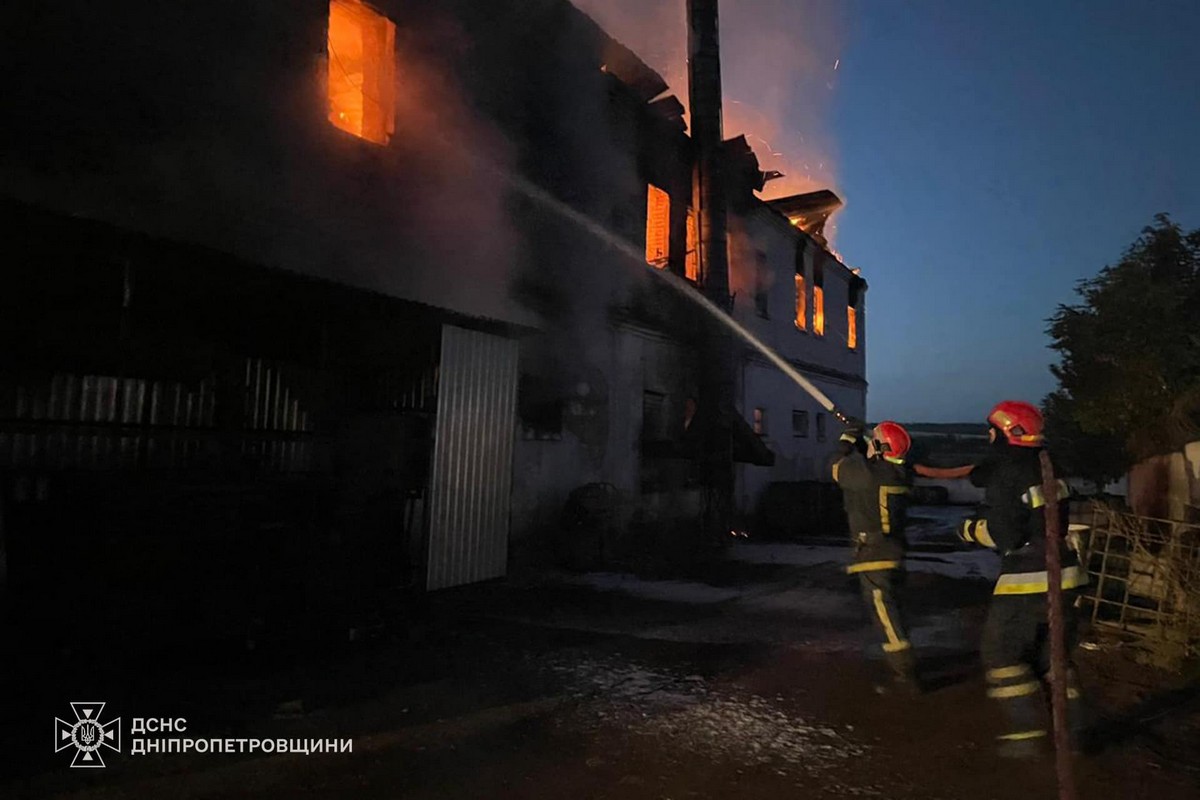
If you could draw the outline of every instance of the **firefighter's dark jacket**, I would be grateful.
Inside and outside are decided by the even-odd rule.
[[[868,460],[857,447],[847,447],[832,466],[833,478],[842,490],[845,508],[856,547],[852,565],[848,569],[850,573],[887,569],[897,569],[902,566],[906,544],[904,535],[911,478],[904,466],[878,458]]]
[[[1020,594],[1043,593],[1047,588],[1045,556],[1046,539],[1044,499],[1040,463],[1040,449],[999,445],[994,453],[974,468],[970,474],[970,482],[985,491],[983,515],[986,528],[976,536],[969,534],[963,538],[995,548],[1001,555],[1001,574],[996,587],[996,594]],[[1086,583],[1086,575],[1079,569],[1077,555],[1064,542],[1062,546],[1063,588],[1074,588]],[[1065,534],[1068,529],[1069,507],[1066,500],[1070,490],[1060,480],[1058,489],[1060,502],[1058,506],[1061,530]],[[985,537],[991,541],[979,541]]]

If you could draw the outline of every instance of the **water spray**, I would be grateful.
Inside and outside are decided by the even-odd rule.
[[[490,163],[489,168],[498,174],[519,192],[574,223],[648,271],[657,279],[665,283],[677,293],[703,308],[708,314],[758,351],[783,373],[844,424],[849,421],[849,417],[836,407],[832,400],[790,363],[700,292],[695,291],[689,282],[667,269],[660,269],[646,262],[642,253],[628,241],[615,234],[587,215],[563,203],[541,188]]]

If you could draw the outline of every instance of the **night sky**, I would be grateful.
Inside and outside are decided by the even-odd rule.
[[[746,133],[765,167],[789,172],[788,181],[768,184],[769,197],[831,185],[848,203],[836,218],[835,247],[868,281],[869,416],[914,421],[977,421],[1001,398],[1040,400],[1053,386],[1045,321],[1060,303],[1074,301],[1074,283],[1116,261],[1157,212],[1167,212],[1186,228],[1200,227],[1200,2],[1185,0],[976,1],[948,0],[721,0],[726,136]],[[574,0],[666,77],[686,101],[684,0]]]
[[[1073,284],[1115,261],[1157,212],[1166,211],[1187,228],[1200,227],[1200,3],[1186,0],[1137,4],[1126,2],[860,2],[850,17],[850,31],[840,65],[832,125],[839,152],[839,188],[849,203],[839,219],[837,248],[869,277],[869,414],[909,420],[951,421],[980,419],[994,401],[1009,396],[1037,401],[1054,386],[1044,321],[1060,302],[1074,302]]]

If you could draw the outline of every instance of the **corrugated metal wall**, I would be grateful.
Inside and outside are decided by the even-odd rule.
[[[506,569],[518,373],[518,345],[514,340],[446,325],[442,332],[436,432],[430,492],[430,521],[428,545],[427,589],[433,590],[504,576]]]

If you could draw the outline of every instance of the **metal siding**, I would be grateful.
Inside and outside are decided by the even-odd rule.
[[[502,576],[506,573],[517,379],[517,343],[506,338],[443,325],[435,444],[434,448],[426,587],[435,590]]]

